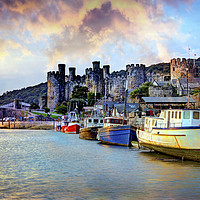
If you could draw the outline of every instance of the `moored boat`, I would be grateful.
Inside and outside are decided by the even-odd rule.
[[[97,138],[98,128],[99,128],[103,127],[104,123],[104,121],[103,117],[95,115],[94,116],[88,117],[84,119],[84,128],[81,128],[79,133],[79,137],[80,139],[97,140]]]
[[[68,115],[66,118],[66,116],[62,116],[60,120],[58,122],[56,126],[56,130],[59,131],[69,134],[79,134],[79,132],[81,125],[77,116],[77,113],[75,111],[71,111]]]
[[[200,161],[200,110],[190,109],[170,109],[161,111],[160,117],[145,117],[144,129],[138,130],[137,133],[138,140],[140,145],[147,148],[170,155],[184,159],[194,160],[196,161]]]
[[[106,117],[104,120],[104,127],[99,129],[98,132],[98,136],[97,134],[98,140],[99,140],[103,143],[110,144],[126,146],[131,146],[131,142],[133,141],[137,141],[136,132],[136,128],[130,125],[127,125],[127,120],[117,117]]]

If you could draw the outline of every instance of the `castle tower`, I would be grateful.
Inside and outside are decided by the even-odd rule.
[[[74,81],[75,79],[76,72],[76,68],[74,67],[69,67],[69,79],[70,81]]]
[[[103,68],[103,78],[108,77],[109,77],[110,73],[110,65],[104,65]]]
[[[47,75],[47,107],[51,109],[55,109],[57,103],[63,103],[61,102],[65,101],[65,64],[59,64],[58,67],[59,71],[48,72]]]
[[[141,64],[140,65],[138,64],[135,65],[133,64],[129,65],[126,66],[127,83],[127,87],[129,88],[127,88],[130,92],[142,85],[146,80],[145,69],[145,65]]]
[[[100,61],[94,61],[92,62],[93,66],[93,71],[95,72],[99,71],[100,67]]]

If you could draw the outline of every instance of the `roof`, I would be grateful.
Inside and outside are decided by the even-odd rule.
[[[146,103],[187,103],[187,97],[142,97],[142,98],[145,102]],[[190,96],[189,98],[189,102],[192,103],[196,103],[195,99],[194,101]]]
[[[138,109],[139,105],[138,103],[127,103],[126,106],[126,112],[131,112],[137,109]],[[119,104],[114,104],[114,107],[118,109],[116,110],[120,113],[123,113],[124,111],[124,103],[117,103]]]

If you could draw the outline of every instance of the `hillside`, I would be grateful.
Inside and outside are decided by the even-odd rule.
[[[39,84],[34,86],[26,87],[28,88],[23,88],[18,90],[14,90],[12,91],[6,92],[1,96],[0,97],[0,106],[3,105],[10,103],[15,99],[19,99],[24,102],[27,103],[34,103],[39,104],[39,97],[45,95],[46,95],[47,91],[47,83],[41,83]]]
[[[158,63],[160,64],[155,64],[150,66],[146,68],[146,73],[148,73],[151,72],[149,73],[156,72],[162,72],[164,74],[169,74],[170,72],[170,63]]]

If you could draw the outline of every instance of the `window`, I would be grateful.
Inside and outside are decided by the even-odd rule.
[[[174,111],[172,111],[172,118],[174,118]]]
[[[103,123],[103,120],[100,120],[100,123]]]
[[[178,112],[176,110],[175,112],[175,119],[177,119],[177,116]]]
[[[164,118],[166,118],[166,111],[164,111]]]
[[[193,119],[199,119],[199,112],[193,112]]]
[[[184,111],[184,115],[183,118],[186,119],[190,119],[190,111]]]
[[[181,119],[181,110],[179,113],[179,119]]]
[[[93,121],[90,119],[88,119],[88,122],[91,123]]]
[[[94,122],[95,124],[98,123],[98,119],[94,119]]]

